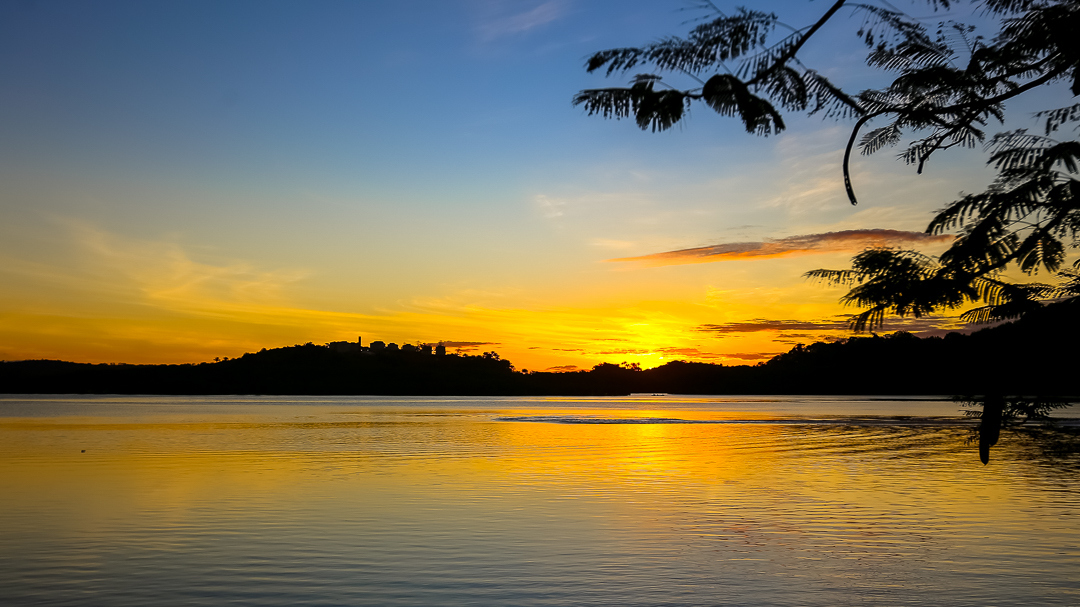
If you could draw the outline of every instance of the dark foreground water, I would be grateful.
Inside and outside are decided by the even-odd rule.
[[[1050,453],[1038,444],[1005,434],[988,467],[981,466],[953,402],[836,398],[702,398],[556,399],[180,397],[0,397],[0,602],[4,605],[747,605],[1080,605],[1080,457]]]

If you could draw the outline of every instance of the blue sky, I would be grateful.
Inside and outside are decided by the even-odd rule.
[[[700,325],[768,318],[826,320],[847,312],[835,303],[839,291],[806,285],[800,274],[818,266],[844,266],[850,250],[805,257],[648,268],[608,260],[680,249],[860,229],[918,230],[960,190],[977,191],[992,179],[979,150],[951,153],[917,177],[887,151],[856,163],[855,178],[863,203],[853,209],[843,194],[838,161],[850,124],[790,115],[788,132],[770,139],[748,136],[737,122],[696,106],[685,124],[661,135],[639,131],[631,122],[601,121],[570,105],[581,88],[621,85],[627,78],[584,73],[584,59],[598,49],[639,44],[688,29],[687,21],[703,14],[678,1],[214,2],[7,2],[0,8],[0,274],[8,287],[0,298],[0,359],[47,357],[98,361],[183,362],[300,342],[340,340],[363,332],[368,340],[481,342],[537,369],[629,358],[651,365],[671,358],[660,350],[680,347],[688,356],[728,363],[783,351],[794,342],[770,332],[720,340],[700,334]],[[808,61],[852,90],[883,84],[883,76],[864,69],[857,17],[842,19],[808,49]],[[754,3],[800,26],[823,9],[819,1]],[[1024,111],[1044,99],[1017,104],[1020,126],[1032,126]]]

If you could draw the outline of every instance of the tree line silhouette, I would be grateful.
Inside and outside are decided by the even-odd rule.
[[[417,351],[384,351],[374,354],[343,352],[312,344],[270,349],[212,363],[155,365],[93,364],[46,360],[0,362],[0,393],[376,395],[624,395],[635,393],[710,394],[812,394],[947,395],[988,394],[1065,397],[1079,394],[1075,369],[1078,356],[1067,352],[1080,340],[1080,327],[1075,321],[1080,300],[1067,300],[1032,311],[1018,321],[966,334],[921,338],[905,333],[856,337],[840,342],[800,345],[762,364],[733,366],[677,360],[653,369],[641,370],[637,365],[604,363],[577,372],[521,372],[492,351],[479,355],[452,354],[435,356]]]

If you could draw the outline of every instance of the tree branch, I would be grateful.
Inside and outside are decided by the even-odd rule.
[[[868,114],[861,116],[854,126],[845,150],[842,166],[845,189],[852,205],[857,205],[857,200],[851,183],[849,165],[851,152],[853,148],[860,129],[871,119],[886,112],[879,112],[872,114]]]
[[[809,38],[813,35],[845,4],[847,0],[838,0],[797,42],[768,69],[760,73],[751,80],[747,82],[747,86],[753,86],[759,84],[761,80],[768,76],[780,66],[793,58]]]

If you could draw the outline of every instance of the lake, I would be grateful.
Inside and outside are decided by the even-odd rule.
[[[1055,453],[1044,445],[1005,431],[988,467],[981,464],[958,405],[947,400],[840,397],[760,397],[496,398],[21,396],[0,396],[0,594],[4,605],[610,605],[615,606],[1080,605],[1080,456]]]

